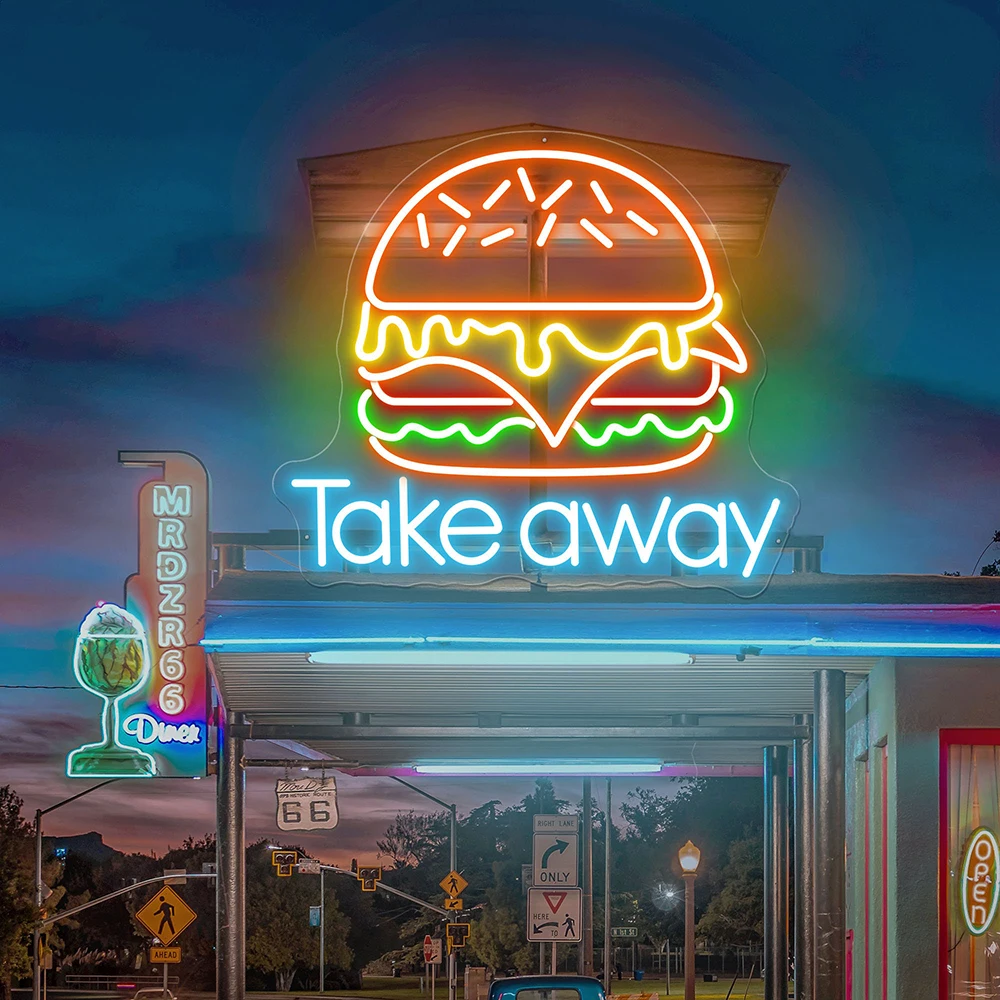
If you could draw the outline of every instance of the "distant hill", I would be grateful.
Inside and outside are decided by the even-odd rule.
[[[86,858],[96,863],[103,863],[115,856],[125,856],[120,852],[105,844],[102,835],[96,831],[84,834],[62,837],[43,837],[43,850],[46,854],[50,852],[58,855],[67,854],[72,854]]]

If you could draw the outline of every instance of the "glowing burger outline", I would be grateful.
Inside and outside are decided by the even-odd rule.
[[[573,150],[516,148],[474,157],[439,173],[406,200],[380,235],[364,277],[365,294],[355,346],[359,376],[370,385],[358,399],[357,415],[373,450],[392,466],[427,474],[511,478],[584,478],[661,473],[693,464],[708,451],[714,437],[731,426],[734,410],[733,396],[722,383],[721,367],[742,375],[749,370],[748,356],[737,338],[718,320],[724,306],[705,247],[688,218],[663,190],[633,169],[607,158]],[[444,190],[446,184],[477,169],[503,163],[518,163],[514,176],[504,178],[481,205],[486,213],[509,191],[521,187],[528,204],[549,213],[536,241],[540,247],[548,240],[556,223],[558,201],[573,184],[569,178],[541,199],[524,167],[529,161],[570,162],[612,172],[649,194],[680,228],[698,265],[705,292],[691,300],[593,300],[405,299],[379,294],[380,266],[404,225],[411,222],[424,251],[431,248],[426,212],[416,211],[430,197],[455,214],[455,227],[440,253],[447,259],[469,234],[471,210]],[[513,426],[539,432],[555,452],[572,436],[592,448],[604,447],[613,437],[636,438],[652,427],[661,444],[696,439],[688,450],[658,461],[535,466],[422,461],[401,454],[411,433],[433,442],[455,438],[484,449]],[[559,425],[554,427],[511,382],[495,372],[456,353],[440,354],[440,347],[463,348],[481,336],[514,338],[516,368],[531,378],[547,372],[553,363],[550,341],[559,336],[582,357],[609,365],[584,387]],[[689,313],[695,318],[670,328],[656,320],[639,321],[624,342],[608,352],[589,347],[565,322],[550,322],[537,337],[542,360],[533,366],[528,362],[526,336],[520,324],[499,318],[493,325],[468,314],[475,313]],[[659,354],[666,371],[680,371],[693,356],[710,362],[710,384],[698,395],[602,395],[602,385],[621,370]],[[477,410],[518,407],[524,415],[499,418],[485,432],[477,433],[461,418],[439,428],[411,419],[392,432],[380,428],[367,413],[371,400],[393,408],[442,408],[449,413],[468,407]],[[463,370],[491,384],[491,395],[396,395],[386,387],[395,379],[432,366]],[[608,420],[599,434],[592,433],[580,417],[597,415],[590,407],[640,408],[631,424]],[[682,428],[665,423],[655,408],[692,409],[716,400],[721,401],[722,414],[694,413]],[[371,364],[384,356],[390,339],[401,341],[409,361],[379,372]],[[725,353],[691,345],[689,335],[709,327],[726,348]],[[581,216],[578,227],[609,251],[615,245],[602,227]],[[598,211],[610,215],[613,208],[596,176],[589,183]],[[509,225],[477,240],[484,249],[510,238],[516,231]],[[625,216],[638,229],[653,238],[659,229],[630,208]],[[418,334],[411,330],[406,313],[425,315]],[[383,313],[372,336],[373,309]],[[640,346],[651,338],[659,341],[659,348]]]

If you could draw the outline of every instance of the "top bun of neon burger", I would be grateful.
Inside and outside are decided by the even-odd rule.
[[[701,238],[677,203],[639,171],[607,157],[563,148],[511,148],[474,157],[439,173],[407,198],[383,231],[368,263],[355,350],[364,387],[357,412],[374,451],[394,466],[424,473],[516,478],[659,474],[695,463],[733,420],[733,398],[723,381],[747,373],[748,360],[742,345],[724,324],[724,303]],[[529,280],[529,257],[548,272],[543,295]]]

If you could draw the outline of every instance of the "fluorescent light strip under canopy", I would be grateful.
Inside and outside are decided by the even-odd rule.
[[[423,775],[458,776],[482,776],[495,775],[528,776],[538,775],[545,776],[572,775],[589,776],[659,774],[664,766],[661,762],[607,762],[497,763],[484,762],[460,764],[417,764],[413,766],[413,772]]]
[[[791,637],[783,639],[681,638],[585,638],[466,636],[385,636],[347,637],[325,636],[305,637],[280,637],[206,638],[200,644],[210,649],[238,646],[256,646],[313,645],[321,648],[337,645],[421,645],[427,643],[440,644],[491,645],[497,648],[509,647],[558,645],[565,647],[590,646],[723,648],[751,646],[769,648],[849,649],[859,651],[879,651],[885,653],[909,651],[963,651],[970,652],[989,651],[1000,652],[1000,641],[867,641],[831,639],[819,637]]]

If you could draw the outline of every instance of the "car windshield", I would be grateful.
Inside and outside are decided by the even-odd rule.
[[[517,990],[516,1000],[581,1000],[581,995],[578,990],[570,988],[537,989],[536,988]]]

